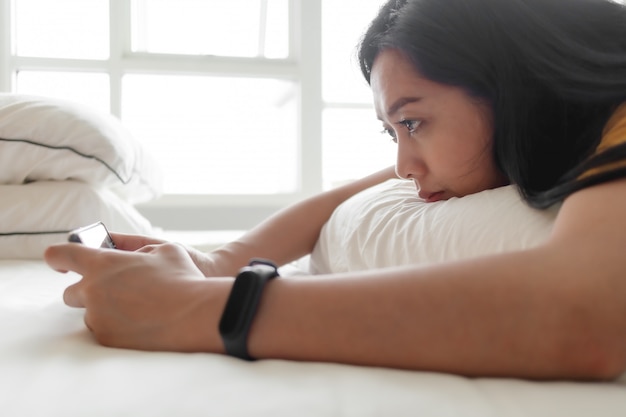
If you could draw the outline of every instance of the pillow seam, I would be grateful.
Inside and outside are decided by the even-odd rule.
[[[121,175],[111,166],[105,161],[99,157],[94,155],[86,154],[81,152],[76,149],[69,146],[58,146],[50,145],[26,139],[14,139],[0,138],[0,141],[11,142],[17,143],[20,142],[42,147],[53,150],[65,150],[70,151],[81,157],[94,160],[100,163],[116,177],[117,177],[122,184],[126,185],[131,182],[136,171],[133,169],[129,179],[128,180],[124,180]]]

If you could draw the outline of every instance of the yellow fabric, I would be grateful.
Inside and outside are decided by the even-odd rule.
[[[626,142],[626,103],[622,103],[615,111],[603,129],[603,135],[600,143],[596,149],[596,155],[609,148]],[[626,161],[620,161],[587,171],[582,176],[583,178],[589,176],[602,172],[608,171],[615,168],[626,166]]]

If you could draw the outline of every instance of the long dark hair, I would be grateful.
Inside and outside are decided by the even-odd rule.
[[[490,103],[494,113],[494,157],[499,167],[530,204],[536,207],[546,207],[587,186],[626,176],[626,168],[580,179],[580,175],[593,167],[620,160],[626,160],[626,144],[614,147],[596,157],[592,157],[602,135],[603,127],[617,106],[626,100],[626,7],[609,0],[390,0],[383,6],[363,37],[358,52],[361,69],[368,83],[373,63],[378,53],[385,48],[397,48],[408,56],[422,75],[433,81],[462,88],[471,95]]]

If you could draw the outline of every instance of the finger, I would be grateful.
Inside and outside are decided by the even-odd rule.
[[[72,243],[49,246],[44,253],[44,259],[51,268],[60,271],[73,271],[83,275],[88,271],[91,260],[97,256],[100,250],[88,247],[84,245]]]
[[[66,288],[63,294],[63,300],[65,304],[69,306],[78,308],[85,307],[83,300],[81,289],[81,284],[82,280],[77,283],[71,285]]]
[[[135,252],[144,253],[150,253],[154,251],[160,245],[146,245],[136,250]]]
[[[55,271],[62,273],[66,273],[70,271],[67,269],[62,268],[53,266],[55,265],[55,264],[48,261],[48,259],[53,259],[51,258],[55,256],[50,252],[53,252],[49,246],[44,252],[44,259],[52,269],[57,270]]]
[[[110,233],[112,239],[115,243],[116,247],[121,250],[130,251],[135,251],[145,246],[161,244],[166,242],[166,241],[159,239],[149,237],[145,236],[125,234],[121,233]]]

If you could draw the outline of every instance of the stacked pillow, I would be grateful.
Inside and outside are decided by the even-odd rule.
[[[130,233],[151,234],[151,224],[135,210],[134,204],[151,200],[160,195],[162,182],[159,167],[147,151],[116,118],[76,103],[51,98],[14,94],[0,94],[0,258],[40,258],[48,245],[66,240],[68,230],[101,220],[112,230]]]

